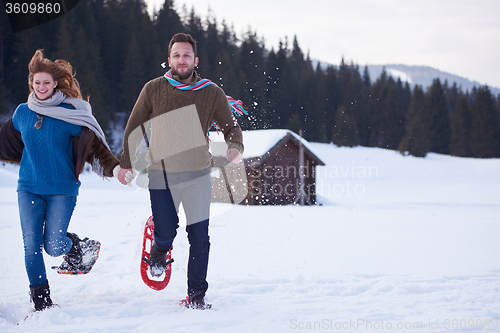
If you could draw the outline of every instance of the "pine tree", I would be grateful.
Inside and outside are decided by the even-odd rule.
[[[342,56],[341,62],[338,68],[338,80],[339,98],[340,96],[339,102],[340,104],[344,104],[346,102],[344,94],[350,75],[350,71],[347,64],[346,64],[344,59]]]
[[[384,147],[383,119],[382,108],[383,110],[383,103],[385,100],[388,76],[384,67],[382,72],[378,79],[372,84],[371,89],[371,97],[369,100],[368,105],[370,124],[370,135],[369,139],[368,146],[375,147]]]
[[[472,132],[471,115],[468,99],[468,96],[462,93],[458,95],[455,112],[452,118],[450,148],[450,154],[455,156],[468,157],[472,156],[472,145],[471,136]]]
[[[396,83],[392,77],[387,75],[384,68],[378,80],[372,86],[372,91],[370,101],[368,108],[372,110],[371,125],[371,131],[369,145],[374,146],[392,149],[398,149],[399,144],[404,134],[404,112],[398,87]]]
[[[0,119],[1,121],[1,116],[7,113],[8,109],[7,108],[7,92],[2,75],[3,71],[3,65],[0,61]]]
[[[354,115],[346,111],[347,110],[344,106],[340,106],[336,113],[332,140],[335,145],[340,146],[344,146],[351,147],[359,145],[359,137],[355,120],[354,119]]]
[[[358,69],[353,65],[344,67],[344,77],[340,80],[344,80],[343,91],[342,93],[343,97],[342,107],[338,108],[335,118],[335,125],[338,130],[344,134],[341,135],[345,136],[345,141],[347,146],[355,146],[360,144],[358,129],[359,119],[363,117],[362,111],[360,106],[362,99],[362,95],[363,83]],[[354,133],[346,134],[349,131],[357,131]],[[342,125],[346,127],[345,129],[341,129]]]
[[[175,33],[183,32],[184,28],[180,17],[174,7],[174,0],[165,0],[162,7],[157,14],[157,17],[154,23],[155,29],[157,33],[157,43],[162,46],[161,48],[164,55],[164,62],[168,56],[168,45],[170,40]]]
[[[362,82],[362,86],[360,94],[360,100],[358,101],[359,109],[356,120],[357,124],[357,128],[359,132],[360,145],[364,146],[368,146],[370,137],[371,130],[370,125],[371,127],[370,97],[371,95],[371,81],[367,66],[365,66],[363,73]]]
[[[397,85],[393,78],[389,77],[387,81],[386,93],[382,105],[382,121],[381,123],[382,127],[383,147],[396,150],[404,134],[404,112]]]
[[[249,128],[262,128],[270,121],[269,116],[263,108],[265,104],[265,94],[261,93],[266,85],[265,71],[264,46],[263,42],[258,40],[256,33],[248,32],[242,42],[238,56],[238,75],[240,78],[240,88],[236,95],[241,100],[245,102],[249,108],[250,118],[244,118],[240,121],[243,126]],[[260,117],[253,117],[256,113]]]
[[[277,65],[276,69],[273,73],[277,81],[275,98],[276,108],[277,128],[287,128],[287,124],[297,110],[293,110],[290,100],[293,96],[290,92],[289,85],[292,77],[290,73],[294,69],[289,65],[288,56],[289,51],[287,43],[285,39],[285,43],[281,42],[280,41],[276,59]]]
[[[220,45],[217,54],[214,66],[214,72],[211,78],[220,85],[228,95],[233,96],[238,99],[241,99],[238,94],[238,81],[235,74],[237,65],[235,58],[236,58],[237,48],[235,44],[236,42],[236,38],[233,31],[228,27],[224,21],[222,23],[222,30],[220,33]]]
[[[459,89],[456,83],[454,82],[452,86],[448,88],[448,83],[449,82],[445,81],[444,89],[445,91],[446,101],[447,103],[450,116],[450,120],[452,118],[454,113],[456,110],[459,97],[460,93]]]
[[[16,105],[20,101],[25,101],[29,93],[29,88],[27,83],[28,73],[28,64],[30,60],[35,53],[37,49],[44,49],[44,55],[49,56],[45,49],[44,37],[40,29],[35,28],[16,33],[16,40],[13,53],[14,55],[11,62],[8,67],[12,75],[6,75],[7,78],[5,82],[9,82],[9,88],[11,92],[11,97]]]
[[[298,110],[303,120],[303,137],[307,140],[318,141],[318,133],[316,130],[316,108],[318,107],[317,94],[317,83],[315,80],[315,73],[309,55],[307,55],[304,61],[299,80],[299,99],[301,103]]]
[[[204,43],[205,47],[202,51],[206,55],[207,63],[202,64],[205,75],[209,78],[212,78],[213,81],[217,83],[217,78],[213,76],[218,62],[218,56],[221,49],[221,42],[218,29],[217,28],[217,21],[215,17],[210,11],[205,23],[206,27],[206,42]]]
[[[401,143],[399,151],[406,152],[417,157],[425,157],[430,148],[429,136],[428,134],[430,118],[429,112],[426,106],[426,99],[422,87],[418,85],[414,88],[407,115],[405,130],[405,135]]]
[[[327,128],[329,123],[328,118],[329,95],[328,94],[327,77],[320,64],[318,62],[312,82],[312,101],[310,101],[311,106],[307,110],[308,117],[314,120],[312,123],[312,130],[315,134],[315,139],[320,142],[327,142],[330,140],[327,136],[328,131]]]
[[[298,134],[303,127],[302,122],[300,116],[298,112],[295,112],[288,120],[286,124],[285,128],[290,130]]]
[[[500,94],[498,94],[496,99],[497,113],[499,117],[500,120]]]
[[[371,83],[371,79],[369,73],[368,66],[366,66],[364,67],[363,76],[363,90],[364,92],[368,92],[370,91]]]
[[[498,119],[500,119],[500,94],[498,94],[496,100],[496,104]]]
[[[287,73],[287,78],[283,78],[286,82],[286,86],[287,102],[289,110],[287,110],[287,114],[298,113],[302,123],[305,120],[304,115],[304,108],[306,107],[306,103],[303,91],[301,91],[301,77],[306,65],[305,62],[304,55],[298,43],[296,36],[294,36],[292,48],[287,55],[287,59],[286,61],[287,65],[290,69]]]
[[[138,97],[140,92],[146,81],[144,67],[145,62],[144,62],[139,44],[135,35],[132,34],[128,44],[122,76],[121,93],[121,107],[127,115],[129,115]]]
[[[124,22],[128,22],[128,15],[124,12],[122,3],[117,1],[107,1],[99,7],[84,13],[84,15],[90,14],[95,17],[98,27],[94,33],[92,40],[99,36],[95,42],[99,42],[103,66],[101,75],[106,78],[106,82],[109,82],[106,88],[106,102],[108,106],[110,115],[123,111],[121,100],[121,76],[124,65],[124,55],[126,52],[126,36],[127,31],[124,27]],[[80,19],[80,13],[71,11],[73,12],[68,13],[73,15],[75,21]],[[81,45],[75,45],[75,54]],[[93,2],[84,2],[88,7]],[[78,28],[76,22],[72,27]],[[77,66],[78,71],[82,70]],[[77,33],[73,33],[73,38],[76,34]],[[84,39],[84,43],[88,42]]]
[[[206,46],[206,36],[202,21],[202,19],[195,13],[194,6],[189,13],[187,20],[184,25],[185,32],[188,33],[196,40],[197,44],[199,63],[200,64],[197,70],[198,74],[202,77],[207,77],[207,73],[205,71],[203,66],[207,65],[210,67],[207,53],[205,52]],[[177,32],[182,32],[181,30]]]
[[[408,82],[405,82],[403,86],[403,84],[399,78],[398,79],[398,91],[399,93],[402,106],[402,109],[405,114],[408,110],[410,102],[411,102],[412,92],[410,86]]]
[[[483,158],[498,157],[499,155],[500,142],[499,129],[499,122],[494,99],[487,85],[478,89],[474,97],[474,101],[472,105],[472,150],[475,157]]]
[[[268,54],[265,69],[266,76],[265,89],[264,87],[266,103],[264,107],[265,111],[268,115],[268,119],[269,123],[263,128],[279,128],[280,121],[278,112],[277,108],[279,103],[279,64],[277,56],[273,48]]]
[[[74,40],[73,37],[74,33],[73,29],[75,26],[75,22],[72,15],[64,15],[61,20],[58,32],[56,35],[56,50],[54,53],[55,58],[60,58],[72,63],[76,60]]]
[[[330,142],[333,136],[334,128],[335,117],[336,111],[340,105],[340,95],[338,71],[336,67],[331,65],[327,67],[325,74],[326,74],[326,131],[326,137]]]
[[[79,26],[75,38],[75,47],[76,61],[72,63],[78,82],[79,80],[82,95],[84,99],[88,98],[92,106],[92,110],[94,115],[105,132],[109,133],[110,127],[109,127],[112,114],[108,103],[107,94],[107,83],[103,74],[103,65],[99,51],[99,45],[96,41],[86,37],[86,33],[83,26]]]
[[[118,107],[128,115],[131,111],[144,84],[150,79],[159,75],[147,75],[149,71],[156,74],[155,68],[160,68],[160,62],[149,64],[145,59],[152,59],[154,54],[154,48],[151,46],[155,39],[151,35],[153,26],[147,13],[145,4],[143,0],[125,0],[123,3],[123,13],[127,17],[124,29],[124,34],[128,37],[124,39],[124,60],[123,65],[119,74],[121,78],[119,85],[120,91]]]
[[[444,90],[439,79],[435,79],[432,84],[427,95],[428,105],[430,113],[429,137],[430,145],[430,151],[443,154],[449,154],[450,132],[450,125],[448,105],[447,106]]]
[[[155,26],[146,9],[146,5],[143,10],[142,7],[144,0],[139,0],[138,6],[142,10],[137,14],[137,20],[139,28],[133,26],[129,27],[128,37],[134,34],[138,44],[138,50],[141,54],[141,65],[143,72],[139,79],[144,81],[140,83],[145,83],[150,80],[164,74],[165,70],[161,65],[164,61],[162,56],[160,55],[161,49],[159,44],[157,44],[157,35]]]
[[[17,60],[14,46],[17,42],[16,34],[12,32],[7,14],[4,10],[0,10],[0,80],[4,82],[0,86],[1,91],[0,94],[0,108],[5,107],[4,112],[13,111],[7,109],[7,105],[14,100],[12,90],[14,86],[13,82],[23,80],[24,85],[26,85],[26,76],[22,77],[19,73],[11,70],[15,58]],[[10,82],[7,88],[6,82]]]

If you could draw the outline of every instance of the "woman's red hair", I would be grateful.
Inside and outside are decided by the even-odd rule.
[[[30,91],[33,92],[33,78],[35,74],[43,72],[47,73],[52,76],[53,80],[58,82],[56,90],[57,89],[64,93],[67,97],[71,97],[83,99],[81,93],[78,81],[75,79],[72,66],[67,61],[59,59],[54,62],[49,59],[43,57],[43,50],[39,49],[35,53],[28,65],[29,69],[28,83]]]

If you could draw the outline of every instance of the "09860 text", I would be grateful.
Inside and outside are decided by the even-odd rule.
[[[51,14],[55,13],[56,14],[60,13],[61,9],[60,3],[44,3],[26,2],[20,3],[16,2],[14,3],[6,3],[6,13],[9,14]]]

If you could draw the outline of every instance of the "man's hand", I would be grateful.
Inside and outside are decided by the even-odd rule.
[[[235,163],[235,164],[240,162],[242,157],[242,155],[237,148],[231,148],[229,150],[228,148],[226,155],[226,159],[230,161],[231,162]]]
[[[118,179],[123,185],[127,185],[130,187],[132,186],[131,182],[135,177],[135,171],[132,169],[123,169],[118,165],[113,169],[113,173],[114,177]]]

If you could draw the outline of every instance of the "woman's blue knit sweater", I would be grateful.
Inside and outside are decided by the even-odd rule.
[[[78,195],[80,182],[76,180],[72,153],[73,147],[72,138],[81,132],[82,127],[44,115],[40,129],[34,127],[35,123],[40,120],[35,112],[28,108],[27,102],[18,106],[12,118],[14,128],[20,132],[25,146],[23,152],[19,170],[18,191],[25,190],[37,194],[50,195],[57,194]],[[69,109],[73,107],[66,104],[60,104]]]

